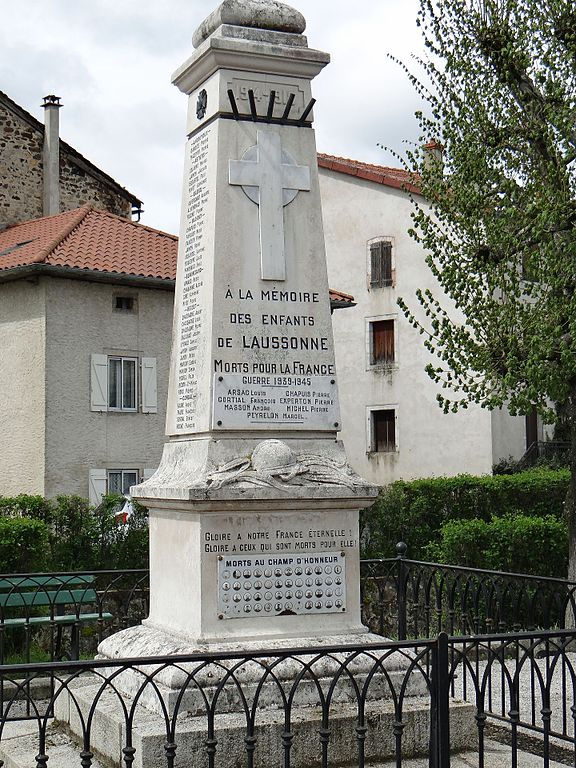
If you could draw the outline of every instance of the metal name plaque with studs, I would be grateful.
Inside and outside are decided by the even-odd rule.
[[[218,557],[218,614],[221,619],[285,615],[293,615],[342,612],[346,610],[345,577],[345,557],[341,552],[311,555],[289,554],[270,556]]]
[[[242,429],[246,430],[267,429],[275,425],[283,429],[336,431],[340,428],[340,417],[335,377],[328,376],[258,375],[214,374],[213,429]]]

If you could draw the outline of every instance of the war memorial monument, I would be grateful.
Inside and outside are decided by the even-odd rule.
[[[362,625],[359,580],[358,513],[372,502],[378,490],[351,470],[338,435],[340,420],[314,132],[311,81],[329,62],[328,54],[308,48],[303,15],[276,0],[225,0],[199,27],[192,38],[196,51],[174,74],[173,82],[188,98],[184,176],[167,418],[167,442],[158,472],[131,492],[150,511],[150,613],[142,625],[125,629],[102,642],[98,652],[103,659],[170,656],[207,652],[211,654],[271,652],[347,645],[360,648],[384,642]],[[189,665],[166,666],[144,692],[137,670],[125,671],[113,681],[129,702],[137,696],[140,717],[130,738],[135,766],[191,765],[206,759],[206,720],[198,715],[221,680],[222,666],[205,674],[203,691],[192,685],[181,697]],[[281,765],[286,733],[277,680],[260,685],[263,664],[244,667],[241,685],[220,704],[219,765],[244,765],[245,706],[242,697],[258,693],[262,736],[252,757],[261,766]],[[313,764],[318,754],[318,680],[303,680],[293,707],[300,737],[291,753],[291,766]],[[94,719],[91,749],[117,762],[125,741],[125,717],[115,697],[102,695]],[[341,764],[354,760],[357,738],[353,685],[342,685],[340,708],[331,719],[331,743]],[[392,753],[393,711],[384,699],[385,684],[374,680],[374,694],[382,694],[370,736],[372,758]],[[177,725],[177,746],[166,743],[165,716],[177,705],[187,714]],[[81,735],[77,711],[61,697],[55,715]],[[413,738],[425,750],[429,731],[414,705]],[[287,682],[302,674],[302,661],[287,658],[278,674]],[[85,687],[74,693],[87,712],[98,688]],[[406,659],[392,657],[385,663],[388,676],[406,666]],[[328,683],[336,668],[326,657],[323,674]],[[360,679],[375,662],[356,667]]]

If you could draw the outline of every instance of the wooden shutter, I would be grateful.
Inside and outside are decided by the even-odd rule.
[[[382,280],[381,284],[383,287],[392,286],[392,244],[389,242],[381,242],[381,270]]]
[[[384,287],[393,285],[392,274],[392,243],[388,241],[380,241],[370,244],[370,283],[371,287]]]
[[[370,261],[371,265],[370,270],[370,285],[373,287],[381,287],[382,283],[382,273],[381,269],[382,265],[382,260],[381,256],[382,252],[382,242],[377,242],[370,245]]]
[[[157,413],[157,369],[156,358],[142,358],[141,363],[142,389],[142,413]]]
[[[96,506],[100,504],[103,496],[107,490],[107,471],[104,469],[89,469],[89,501],[92,506]]]
[[[376,321],[371,323],[372,339],[372,358],[371,362],[374,364],[381,363],[393,363],[395,359],[394,324],[394,320],[385,320],[381,321]]]
[[[91,394],[91,411],[107,411],[108,407],[108,356],[101,354],[91,354],[91,374],[90,378]]]

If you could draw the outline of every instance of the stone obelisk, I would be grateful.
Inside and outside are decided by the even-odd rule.
[[[359,593],[358,511],[372,501],[377,490],[352,472],[337,436],[340,422],[312,110],[311,81],[330,60],[327,54],[308,48],[301,13],[275,0],[226,0],[200,26],[192,38],[196,51],[174,74],[173,83],[188,96],[187,135],[167,421],[168,440],[156,475],[133,489],[131,494],[150,509],[150,617],[119,644],[123,653],[166,651],[165,636],[177,637],[189,647],[232,642],[267,642],[362,635]]]
[[[375,649],[382,638],[369,634],[360,621],[358,512],[377,492],[350,469],[337,436],[339,412],[309,83],[328,61],[328,55],[307,48],[302,15],[274,0],[225,0],[194,34],[196,52],[176,73],[173,80],[189,97],[185,172],[168,411],[168,439],[158,473],[131,492],[150,509],[150,615],[143,625],[125,629],[99,644],[101,658],[178,656],[176,663],[114,668],[107,683],[73,684],[55,702],[55,716],[82,740],[84,756],[94,751],[118,765],[133,761],[139,766],[193,765],[218,753],[217,765],[309,766],[331,745],[330,765],[350,765],[361,753],[375,760],[391,755],[405,722],[397,723],[397,705],[389,700],[390,681],[403,676],[410,658]],[[411,751],[424,753],[428,745],[428,698],[421,713],[414,698],[408,714]],[[359,690],[369,683],[370,735],[360,721]],[[321,645],[373,648],[370,654],[316,654]],[[404,693],[413,696],[425,693],[425,680],[419,677]],[[203,656],[184,662],[181,654],[208,651],[210,662]],[[319,701],[332,701],[328,726]],[[206,724],[214,706],[213,733]],[[90,744],[86,744],[86,722],[90,723]],[[303,653],[281,654],[297,646]],[[267,658],[248,661],[262,651]]]

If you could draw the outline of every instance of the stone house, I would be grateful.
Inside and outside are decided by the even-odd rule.
[[[406,479],[464,473],[487,474],[501,458],[520,458],[534,439],[534,428],[542,439],[543,427],[521,417],[514,418],[504,411],[490,412],[475,405],[456,414],[443,414],[436,401],[437,388],[424,371],[431,357],[424,347],[419,333],[409,325],[396,303],[399,296],[410,302],[417,288],[438,288],[424,260],[424,250],[409,237],[412,206],[408,192],[418,194],[408,175],[402,170],[377,166],[328,155],[319,155],[320,183],[326,243],[329,282],[341,285],[354,296],[355,306],[344,313],[332,315],[343,424],[342,434],[350,461],[360,474],[380,486],[400,478]]]
[[[129,219],[133,213],[141,210],[142,202],[59,137],[59,112],[61,105],[57,96],[48,96],[44,98],[45,124],[41,122],[0,91],[0,227],[79,207],[88,204]]]
[[[16,225],[0,232],[0,494],[36,493],[51,497],[61,493],[88,496],[95,504],[104,491],[125,491],[156,468],[163,449],[177,238],[88,205],[74,210]]]

